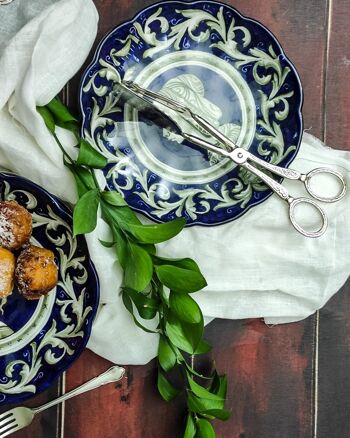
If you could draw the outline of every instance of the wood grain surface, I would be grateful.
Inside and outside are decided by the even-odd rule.
[[[58,406],[46,411],[34,418],[33,422],[30,426],[11,435],[11,437],[16,438],[55,438],[60,436],[59,433],[62,429],[62,406]],[[61,395],[62,391],[62,378],[61,378],[47,390],[41,394],[36,396],[24,403],[25,406],[32,407],[40,406],[48,401],[56,398]],[[16,406],[14,404],[0,407],[0,414]]]
[[[350,282],[320,312],[300,323],[269,327],[259,320],[230,321],[226,320],[215,321],[206,328],[206,337],[215,347],[212,354],[219,370],[229,376],[228,406],[232,411],[232,418],[226,423],[216,422],[217,437],[222,438],[344,438],[350,435],[350,325],[347,314],[350,304]],[[262,22],[274,33],[300,74],[304,90],[304,128],[335,147],[350,149],[348,130],[350,115],[350,86],[347,77],[350,71],[350,34],[348,30],[349,0],[265,0],[231,0],[225,2],[235,7],[243,14]],[[127,376],[121,383],[106,386],[65,403],[62,409],[43,414],[29,428],[13,436],[19,438],[30,437],[45,438],[181,438],[183,429],[184,401],[180,399],[171,403],[163,403],[155,388],[155,366],[152,362],[146,366],[127,366]],[[130,18],[140,9],[153,3],[149,0],[94,0],[100,15],[99,32],[94,48],[102,36],[120,22]],[[110,363],[87,350],[65,375],[65,391],[73,388],[108,368]],[[80,76],[84,67],[68,85],[69,105],[77,110],[77,95]],[[52,398],[59,389],[59,384],[30,402],[34,405]],[[205,358],[196,364],[199,370],[209,367],[209,359]]]
[[[349,79],[350,69],[350,33],[348,29],[349,25],[349,14],[350,2],[347,0],[335,0],[330,2],[331,6],[329,10],[327,40],[327,66],[325,80],[325,106],[324,111],[325,125],[325,139],[327,143],[333,147],[350,150],[350,138],[349,134],[350,120],[350,83]]]
[[[350,280],[342,288],[319,313],[318,343],[317,394],[318,399],[317,408],[317,438],[350,437],[350,420],[348,415],[350,407],[350,326],[349,312],[350,306]],[[350,72],[350,35],[348,31],[349,13],[349,1],[335,1],[331,2],[332,7],[329,12],[327,67],[325,86],[325,139],[326,143],[335,147],[350,150],[350,138],[349,134],[350,120],[350,84],[348,79]]]

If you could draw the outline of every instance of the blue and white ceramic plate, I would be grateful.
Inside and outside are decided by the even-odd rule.
[[[23,178],[10,174],[0,173],[0,199],[14,199],[30,211],[33,219],[33,230],[32,243],[53,250],[59,269],[59,279],[57,287],[46,296],[37,301],[27,301],[16,290],[8,297],[0,300],[0,405],[22,401],[44,390],[78,357],[85,347],[90,335],[93,320],[97,310],[99,298],[99,286],[97,274],[90,260],[85,240],[82,236],[74,239],[72,231],[72,218],[69,209],[56,198],[35,184]]]
[[[138,112],[129,105],[119,108],[114,87],[122,79],[131,80],[149,89],[160,92],[185,104],[214,124],[239,145],[261,158],[279,166],[287,167],[296,155],[302,135],[302,89],[297,73],[274,36],[258,22],[244,17],[231,7],[212,1],[165,1],[146,8],[133,19],[115,28],[102,41],[92,62],[82,78],[80,101],[83,118],[83,136],[109,159],[104,174],[108,188],[122,193],[130,206],[157,221],[166,221],[181,216],[186,218],[188,224],[213,225],[230,221],[242,215],[251,207],[264,201],[272,192],[258,179],[228,160],[210,152],[194,148],[180,137],[138,120]],[[182,127],[188,131],[193,129],[186,120],[181,120]]]

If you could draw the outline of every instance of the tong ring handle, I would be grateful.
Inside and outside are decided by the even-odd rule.
[[[323,202],[330,203],[335,202],[341,199],[346,194],[347,186],[344,177],[341,173],[327,167],[319,167],[321,168],[316,168],[312,170],[304,176],[305,180],[304,181],[305,187],[308,192],[313,198]],[[334,176],[340,181],[341,185],[341,189],[337,195],[328,197],[317,194],[311,187],[311,182],[313,177],[319,174],[329,174]]]
[[[324,234],[327,228],[328,224],[328,220],[326,215],[324,211],[314,200],[309,198],[301,197],[302,198],[291,199],[289,202],[289,214],[291,222],[295,229],[300,233],[306,237],[315,238],[319,237]],[[295,211],[296,207],[301,204],[307,204],[311,205],[316,209],[320,216],[322,221],[321,226],[315,231],[309,231],[304,228],[298,223],[295,215]]]

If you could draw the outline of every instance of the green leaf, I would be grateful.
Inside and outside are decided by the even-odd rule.
[[[99,241],[101,244],[103,246],[107,248],[110,248],[114,246],[116,242],[114,241],[112,241],[110,242],[99,239]]]
[[[211,377],[204,376],[204,375],[197,372],[193,369],[187,364],[186,360],[181,360],[181,362],[185,367],[189,373],[202,379],[212,380],[211,379],[213,378]]]
[[[93,189],[85,193],[79,200],[74,209],[73,216],[73,226],[74,236],[80,234],[84,234],[89,233],[95,229],[97,221],[97,212],[100,198],[100,194],[98,189]]]
[[[81,139],[79,146],[79,153],[77,161],[77,164],[86,166],[90,168],[100,169],[104,168],[107,164],[108,160],[99,152],[95,149],[85,140]]]
[[[176,397],[179,393],[179,391],[170,384],[170,383],[165,377],[159,369],[158,372],[157,384],[159,392],[164,400],[169,401]]]
[[[57,122],[65,123],[70,122],[76,122],[77,120],[69,111],[65,105],[56,97],[50,101],[46,106],[54,116],[57,126],[58,124]]]
[[[193,324],[189,324],[185,322],[181,321],[180,322],[182,329],[183,333],[189,341],[192,346],[192,349],[191,354],[194,354],[203,336],[204,329],[204,325],[203,318],[199,323]],[[172,317],[170,313],[170,321]]]
[[[216,371],[215,372],[212,382],[210,386],[210,392],[215,394],[219,396],[220,397],[225,399],[227,395],[227,375],[219,376]]]
[[[117,227],[112,224],[110,226],[112,230],[113,237],[116,243],[116,251],[118,260],[122,268],[125,270],[128,251],[127,246],[127,240],[123,233]]]
[[[144,331],[148,333],[152,333],[153,334],[158,333],[158,332],[151,330],[142,325],[137,319],[134,315],[133,310],[133,305],[131,300],[127,293],[123,290],[122,291],[122,297],[123,303],[125,307],[129,312],[131,314],[134,321],[135,325],[142,329]]]
[[[148,297],[140,293],[128,288],[124,288],[126,292],[132,300],[136,307],[138,311],[140,316],[144,319],[153,319],[156,315],[159,307],[159,303],[156,299]]]
[[[181,320],[190,324],[197,323],[201,322],[203,317],[200,309],[198,305],[189,295],[170,292],[169,299],[169,304],[173,314],[177,316]]]
[[[215,400],[204,398],[200,398],[189,392],[187,398],[187,403],[189,410],[196,413],[200,413],[206,412],[206,411],[215,409],[222,410],[224,407],[224,401],[219,400]]]
[[[141,247],[147,251],[150,255],[154,255],[156,253],[156,249],[155,245],[151,244],[140,244]]]
[[[218,392],[217,390],[217,395],[223,398],[226,398],[227,394],[227,387],[228,385],[227,376],[225,375],[221,376],[219,376],[220,384]]]
[[[167,372],[171,370],[175,365],[177,361],[177,358],[175,353],[164,336],[161,336],[159,340],[158,353],[158,360],[160,365],[163,369],[163,370]]]
[[[56,97],[50,102],[45,106],[50,112],[54,120],[56,125],[69,130],[74,133],[75,137],[79,137],[80,127],[76,118],[72,115],[64,104]]]
[[[202,419],[198,419],[196,425],[197,423],[197,432],[198,438],[215,438],[216,436],[215,432],[212,425],[211,424],[208,420]]]
[[[168,240],[172,238],[178,234],[184,228],[186,221],[180,218],[173,221],[161,224],[143,225],[129,224],[127,223],[123,225],[128,232],[134,236],[137,241],[144,243],[149,243],[153,244],[163,242]]]
[[[186,426],[183,438],[194,438],[196,433],[196,426],[193,419],[191,414],[189,413],[187,417]]]
[[[197,397],[206,399],[211,400],[220,401],[224,404],[225,400],[219,396],[210,392],[209,390],[203,387],[194,381],[188,373],[187,374],[187,379],[191,390]]]
[[[76,184],[79,197],[81,197],[88,191],[97,188],[90,170],[89,170],[77,165],[69,163],[65,160],[64,162],[66,167],[71,171],[75,179]]]
[[[103,209],[103,213],[109,223],[113,223],[118,224],[118,227],[122,227],[124,223],[130,223],[141,224],[135,213],[127,206],[123,207],[117,207],[112,206],[108,203],[102,199],[101,204]]]
[[[180,268],[170,265],[162,265],[158,266],[155,266],[155,270],[158,277],[161,282],[170,289],[176,292],[183,293],[189,293],[197,291],[205,287],[207,284],[202,274],[196,271]]]
[[[72,121],[70,122],[62,123],[56,122],[57,125],[72,132],[79,141],[80,137],[80,126],[78,122]]]
[[[126,247],[127,252],[127,256],[125,260],[124,285],[139,292],[143,291],[149,284],[151,280],[153,272],[153,265],[152,260],[149,254],[142,248],[140,246],[129,241]]]
[[[198,355],[203,354],[205,354],[211,351],[212,350],[212,346],[207,342],[205,340],[201,340],[199,344],[194,353],[194,354]]]
[[[116,207],[112,206],[102,199],[101,200],[101,208],[102,216],[105,221],[110,227],[112,229],[113,237],[117,244],[116,246],[117,254],[118,259],[125,272],[129,255],[129,251],[127,242],[127,238],[121,229],[119,224],[120,218],[117,213],[123,210],[130,211],[132,216],[134,213],[127,207]]]
[[[155,255],[154,260],[155,265],[170,265],[196,272],[200,273],[201,272],[197,264],[193,259],[189,258],[180,258],[182,259],[174,258],[176,259],[171,258],[167,258],[156,256]]]
[[[212,418],[216,418],[222,420],[222,421],[226,421],[230,418],[231,414],[232,413],[228,411],[223,409],[210,409],[212,410],[203,411],[202,410],[201,415],[206,415]]]
[[[124,199],[121,194],[116,191],[103,191],[102,193],[102,197],[104,201],[105,201],[109,204],[117,207],[126,206],[128,205]]]
[[[44,121],[46,126],[51,133],[54,133],[55,131],[55,121],[52,114],[51,113],[45,106],[37,106],[36,108],[37,112],[41,115]]]
[[[166,332],[171,342],[176,346],[182,350],[191,354],[193,354],[197,347],[200,341],[203,334],[204,327],[203,320],[198,324],[189,324],[179,320],[170,312],[168,315],[168,319],[166,323]]]
[[[137,224],[141,224],[140,220],[138,218],[134,212],[128,207],[120,207],[118,208],[114,208],[115,217],[117,218],[118,222],[121,227],[126,223],[131,224],[129,223]]]
[[[173,321],[169,321],[169,319],[166,323],[166,333],[172,344],[173,344],[182,350],[191,354],[193,354],[194,349],[191,342],[187,338],[184,334],[182,326],[178,320],[174,319]]]

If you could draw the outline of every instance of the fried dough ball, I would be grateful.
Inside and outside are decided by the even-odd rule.
[[[56,286],[58,279],[58,269],[54,259],[54,255],[52,251],[47,249],[38,247],[33,245],[28,245],[20,254],[17,260],[17,264],[15,274],[16,283],[19,291],[26,299],[31,300],[38,299],[45,295]]]
[[[15,256],[11,252],[4,248],[0,248],[0,299],[4,298],[11,294],[13,290],[14,281],[15,263]]]
[[[32,218],[30,213],[25,208],[21,206],[15,201],[2,201],[0,204],[0,246],[11,251],[17,250],[25,244],[30,239],[32,231]]]

